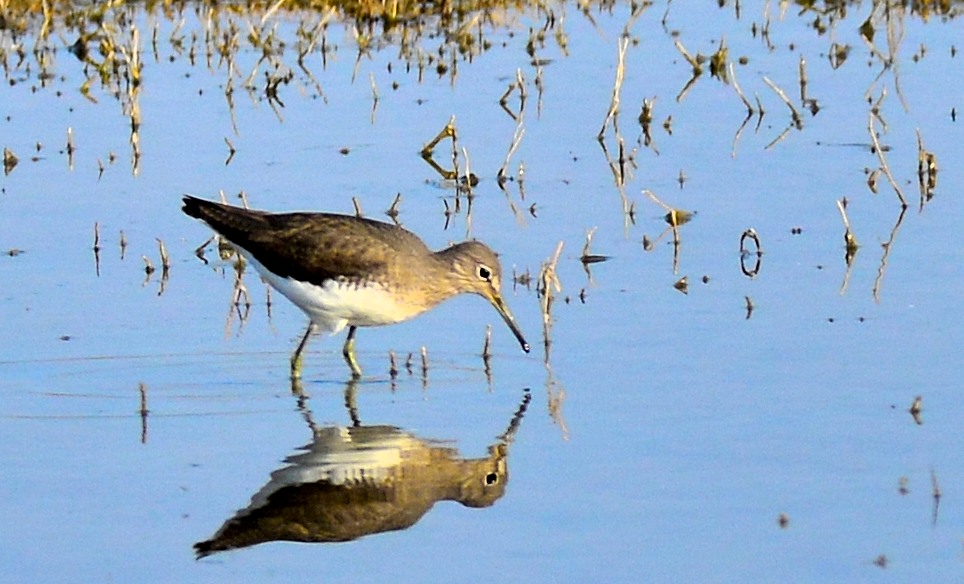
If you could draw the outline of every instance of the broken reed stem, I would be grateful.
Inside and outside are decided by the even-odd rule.
[[[794,125],[798,130],[803,128],[803,122],[802,118],[783,90],[771,81],[768,77],[764,76],[763,79],[766,84],[778,95],[791,111],[791,117]]]
[[[463,146],[461,149],[465,164],[465,171],[463,176],[464,180],[458,187],[464,189],[468,197],[473,197],[473,176],[471,172],[471,167],[469,154],[467,148]]]
[[[423,381],[427,380],[428,374],[428,366],[427,348],[423,345],[420,350],[421,360],[421,372]]]
[[[879,142],[874,126],[874,121],[877,116],[876,113],[877,109],[875,105],[869,114],[868,129],[872,142],[874,151],[881,165],[881,168],[895,192],[903,208],[907,208],[908,204],[899,185],[892,174]]]
[[[374,73],[370,73],[370,83],[372,95],[373,105],[372,103],[371,118],[370,120],[373,125],[376,119],[376,113],[380,97],[378,91],[376,84]]]
[[[395,380],[397,378],[399,371],[396,364],[396,355],[394,351],[390,351],[389,354],[390,366],[389,371],[391,380]]]
[[[528,97],[524,76],[521,68],[517,68],[516,75],[516,83],[519,89],[520,95],[520,116],[525,108],[524,107],[526,101]]]
[[[698,75],[702,73],[702,67],[698,59],[693,57],[677,38],[674,42],[675,46],[684,58],[691,66],[695,75]]]
[[[609,122],[614,119],[617,114],[619,109],[621,88],[625,73],[625,55],[630,40],[627,36],[620,38],[618,49],[618,56],[616,74],[610,106],[603,123],[597,136],[597,140],[602,140]]]
[[[147,387],[144,382],[139,383],[140,407],[139,412],[141,419],[141,443],[146,445],[147,437],[147,420],[149,412],[147,404]]]
[[[447,138],[456,139],[455,117],[454,114],[440,132],[424,146],[420,153],[424,157],[431,157],[435,147],[442,139]]]
[[[644,194],[656,203],[662,207],[669,213],[673,213],[674,209],[660,200],[655,194],[654,192],[648,189],[644,189],[642,194]]]
[[[159,246],[159,253],[161,261],[162,269],[164,272],[168,272],[171,266],[170,260],[164,241],[157,237],[157,241]]]
[[[518,121],[523,114],[527,98],[527,92],[524,77],[521,69],[517,69],[515,81],[511,82],[508,86],[505,92],[501,97],[499,101],[500,105],[503,109],[513,120]],[[508,104],[508,100],[512,93],[517,89],[519,90],[519,98],[520,100],[518,114],[509,109]],[[537,75],[537,83],[539,78]]]
[[[525,129],[522,122],[522,116],[520,111],[519,121],[514,133],[513,138],[503,163],[498,172],[497,179],[502,185],[507,180],[508,174],[508,167],[512,157],[518,148],[525,133]]]
[[[919,128],[916,131],[918,147],[918,176],[921,201],[920,208],[922,210],[925,203],[933,198],[936,189],[938,169],[936,155],[926,150],[924,146],[922,135]]]
[[[835,201],[840,212],[846,231],[849,232],[851,231],[850,223],[848,217],[846,213],[846,199],[843,199]]]
[[[564,244],[561,240],[557,245],[554,255],[548,261],[542,265],[539,283],[537,289],[540,295],[541,309],[543,320],[543,335],[546,365],[549,363],[549,355],[551,343],[551,329],[552,325],[551,312],[554,292],[559,293],[562,289],[556,270]]]
[[[229,149],[229,154],[225,162],[225,166],[229,165],[233,159],[236,153],[236,149],[232,142],[231,142],[229,138],[225,137],[224,136],[224,140]]]
[[[846,211],[847,202],[845,198],[835,201],[840,212],[845,228],[844,238],[848,257],[853,256],[859,248],[859,245],[856,238],[851,229],[851,226]]]
[[[72,127],[68,127],[67,132],[66,147],[66,151],[68,158],[68,166],[71,171],[74,167],[74,160],[73,156],[75,151],[75,147],[73,139],[73,134]]]
[[[397,193],[396,196],[388,210],[385,211],[385,214],[392,219],[397,223],[397,218],[399,214],[398,208],[401,202],[402,198],[401,193]]]
[[[756,113],[752,105],[745,96],[736,78],[735,72],[735,68],[732,61],[728,64],[729,76],[732,85],[747,109],[750,116]]]
[[[581,261],[586,262],[592,255],[590,251],[591,247],[591,242],[594,235],[598,228],[599,227],[594,227],[586,231],[586,238],[583,250],[582,249]]]

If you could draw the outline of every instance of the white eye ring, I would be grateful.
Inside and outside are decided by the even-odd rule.
[[[489,281],[492,275],[492,271],[486,266],[480,264],[477,268],[477,273],[480,278],[484,280]]]

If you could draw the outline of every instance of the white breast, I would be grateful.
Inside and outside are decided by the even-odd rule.
[[[419,313],[409,305],[397,302],[396,297],[383,286],[374,283],[361,287],[346,282],[330,281],[321,286],[274,274],[254,258],[248,251],[237,247],[244,257],[272,286],[305,312],[318,327],[333,334],[338,332],[348,325],[359,326],[377,326],[397,323]]]

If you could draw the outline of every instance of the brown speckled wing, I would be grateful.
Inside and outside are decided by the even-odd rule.
[[[318,285],[329,279],[341,276],[355,282],[382,275],[391,270],[390,260],[397,257],[398,250],[426,250],[425,246],[416,236],[397,226],[352,216],[318,213],[285,213],[277,214],[248,210],[185,196],[183,210],[188,215],[202,220],[235,245],[244,248],[268,269],[282,277],[288,277]]]

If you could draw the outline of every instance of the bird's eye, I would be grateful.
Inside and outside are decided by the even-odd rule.
[[[499,482],[499,475],[493,472],[486,475],[485,480],[486,485],[491,485],[495,484]]]
[[[484,280],[489,280],[492,274],[490,269],[483,265],[478,265],[477,272],[479,277]]]

